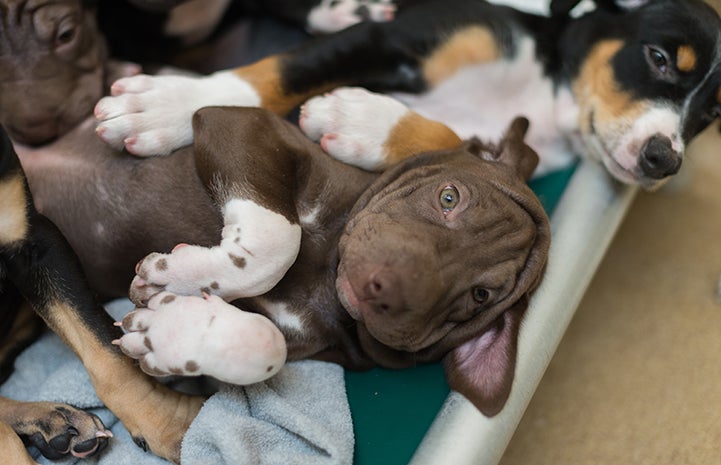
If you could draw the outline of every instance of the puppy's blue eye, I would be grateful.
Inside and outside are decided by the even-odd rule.
[[[459,191],[453,186],[446,186],[441,192],[439,200],[440,205],[443,211],[446,212],[452,211],[457,205],[460,199]]]

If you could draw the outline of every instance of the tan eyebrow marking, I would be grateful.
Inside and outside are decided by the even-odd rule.
[[[677,51],[676,63],[679,70],[683,72],[689,72],[694,70],[696,66],[697,62],[697,56],[695,50],[691,46],[687,45],[680,45]]]

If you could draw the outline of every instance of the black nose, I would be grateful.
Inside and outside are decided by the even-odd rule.
[[[400,283],[398,279],[393,273],[386,271],[382,271],[373,275],[367,284],[366,292],[369,297],[368,302],[376,312],[393,312],[403,308],[403,299],[401,295]]]
[[[671,140],[665,136],[656,135],[651,137],[646,143],[642,149],[641,153],[640,166],[643,174],[653,179],[661,179],[677,173],[680,168],[682,161],[681,155],[672,148]]]

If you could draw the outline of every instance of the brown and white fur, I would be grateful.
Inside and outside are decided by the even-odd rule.
[[[335,272],[333,242],[323,238],[317,209],[299,210],[292,222],[287,215],[291,207],[281,207],[281,220],[260,197],[277,194],[289,185],[255,190],[254,202],[219,203],[218,194],[241,195],[246,191],[216,191],[210,177],[230,172],[225,165],[212,169],[211,158],[198,158],[195,148],[180,150],[171,158],[138,159],[111,148],[96,137],[92,122],[82,112],[100,95],[110,71],[91,13],[72,0],[27,9],[27,1],[6,1],[7,29],[2,30],[3,59],[7,60],[0,90],[0,116],[14,136],[28,184],[6,139],[2,160],[14,162],[11,178],[21,193],[1,216],[3,221],[26,217],[25,227],[2,244],[3,290],[10,292],[12,308],[27,300],[81,357],[100,397],[123,422],[137,443],[172,461],[178,461],[181,438],[203,401],[167,390],[139,370],[110,343],[115,339],[129,341],[124,349],[141,358],[147,371],[201,373],[201,369],[222,378],[225,371],[212,369],[218,360],[204,344],[194,346],[193,358],[155,363],[131,343],[144,319],[128,317],[129,340],[111,324],[93,296],[96,291],[105,296],[125,295],[136,261],[153,251],[170,252],[179,241],[193,243],[170,254],[178,257],[204,245],[210,250],[235,233],[228,226],[238,211],[277,220],[273,233],[281,232],[280,259],[260,282],[236,290],[238,282],[214,281],[206,268],[199,269],[203,284],[192,288],[200,293],[231,290],[227,297],[267,292],[248,300],[250,313],[235,309],[219,298],[176,296],[174,302],[192,299],[199,308],[222,308],[229,327],[265,328],[265,336],[245,339],[255,350],[269,344],[254,372],[244,382],[273,374],[286,358],[316,357],[333,359],[359,369],[376,363],[396,367],[445,357],[452,385],[468,395],[488,414],[500,410],[512,381],[516,332],[529,295],[540,280],[549,238],[547,218],[522,179],[535,167],[535,154],[521,142],[526,126],[513,126],[501,147],[473,143],[455,151],[428,155],[404,167],[418,169],[456,158],[462,178],[451,184],[417,189],[449,225],[463,223],[452,218],[470,216],[475,186],[484,186],[480,204],[492,234],[510,226],[514,231],[487,237],[495,246],[478,250],[487,274],[455,272],[461,279],[448,283],[430,282],[426,290],[440,301],[413,303],[415,317],[384,325],[382,311],[397,308],[406,301],[379,302],[377,308],[352,284],[342,284],[340,297],[331,277]],[[357,183],[334,177],[330,183],[345,194],[356,193],[377,176],[332,161],[285,123],[263,112],[245,111],[247,133],[233,144],[248,148],[264,144],[269,155],[287,143],[310,155],[310,169],[322,179],[328,165],[351,175]],[[68,422],[68,415],[43,441],[59,447],[47,454],[99,450],[104,430],[90,416]],[[330,272],[318,287],[302,287],[303,291],[328,299],[342,299],[346,306],[323,306],[327,317],[306,310],[304,319],[277,300],[288,282],[302,283],[313,273]],[[7,408],[25,424],[58,413],[54,407],[44,410]],[[79,263],[58,231],[50,228],[48,243],[37,239],[38,225],[46,224],[43,213],[57,224],[79,256]],[[31,461],[6,427],[2,437],[17,464]],[[224,154],[222,140],[211,131],[205,147],[209,154]],[[345,264],[341,283],[355,282],[364,270]],[[18,259],[18,250],[48,258],[50,263],[31,264]],[[336,238],[346,217],[325,212]],[[369,287],[375,294],[395,287],[376,280]],[[146,291],[158,283],[142,266]],[[299,224],[315,227],[297,244]],[[259,257],[262,249],[241,242],[243,251]],[[463,293],[445,293],[453,283],[464,283]],[[311,255],[322,262],[292,260],[294,249],[300,257]],[[353,249],[345,263],[356,263],[363,253]],[[386,182],[403,177],[400,170],[383,175]],[[439,321],[417,317],[438,309]],[[171,307],[165,296],[147,303]],[[282,162],[264,167],[278,173],[286,165]],[[441,242],[434,248],[445,251],[445,236],[432,235]],[[226,344],[235,340],[217,336],[211,339]],[[234,123],[233,111],[219,121]],[[495,259],[510,255],[497,270]],[[268,182],[273,176],[259,176],[254,182]],[[341,195],[322,198],[333,205]],[[355,201],[349,196],[342,206],[347,209]],[[456,188],[464,202],[440,209],[458,200]],[[376,203],[371,189],[364,201]],[[425,338],[416,325],[433,332]],[[473,240],[473,234],[460,234],[463,241]],[[405,292],[409,303],[418,298]],[[480,355],[487,363],[473,364]],[[2,316],[9,320],[15,316],[10,311]],[[263,131],[272,124],[278,132]],[[249,255],[244,263],[257,265]],[[37,281],[36,272],[49,279]],[[67,433],[78,428],[78,438]],[[288,292],[295,300],[302,293]],[[228,126],[213,124],[215,131]]]

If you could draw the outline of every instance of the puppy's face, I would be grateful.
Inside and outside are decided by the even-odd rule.
[[[455,151],[422,155],[408,160],[383,175],[356,204],[339,244],[340,258],[336,287],[342,303],[350,315],[358,321],[359,336],[366,347],[379,343],[393,351],[411,354],[415,361],[437,360],[466,343],[487,337],[487,345],[497,338],[504,316],[513,307],[520,316],[530,293],[539,281],[545,264],[549,236],[547,218],[536,198],[513,167],[495,159],[508,158],[507,152],[537,157],[522,141],[523,129],[520,136],[507,137],[500,157],[497,149],[471,144]],[[512,375],[512,365],[499,362],[496,371]],[[536,159],[530,165],[519,160],[515,160],[529,174],[535,166]],[[515,333],[503,338],[503,344],[515,347]],[[486,373],[473,373],[482,378]]]
[[[3,26],[0,30],[0,121],[6,128],[12,139],[18,142],[34,145],[47,142],[66,132],[92,113],[93,106],[103,94],[104,66],[106,55],[104,43],[95,26],[94,13],[83,8],[79,0],[66,0],[51,2],[36,0],[1,0],[0,4]]]
[[[407,171],[377,193],[348,223],[340,244],[341,258],[338,274],[337,288],[347,310],[378,341],[397,350],[416,352],[429,348],[448,337],[457,326],[474,323],[480,329],[491,322],[518,297],[517,285],[535,243],[537,227],[533,217],[509,195],[488,180],[481,161],[463,163],[455,161],[448,164],[430,164]]]
[[[685,149],[690,140],[713,121],[721,108],[719,87],[721,83],[721,22],[713,10],[702,2],[690,1],[659,1],[649,3],[635,10],[622,13],[599,11],[579,20],[579,28],[570,33],[577,43],[571,47],[587,47],[580,55],[573,86],[580,108],[580,124],[582,137],[591,156],[601,160],[612,174],[621,181],[653,189],[677,172],[681,165]]]

